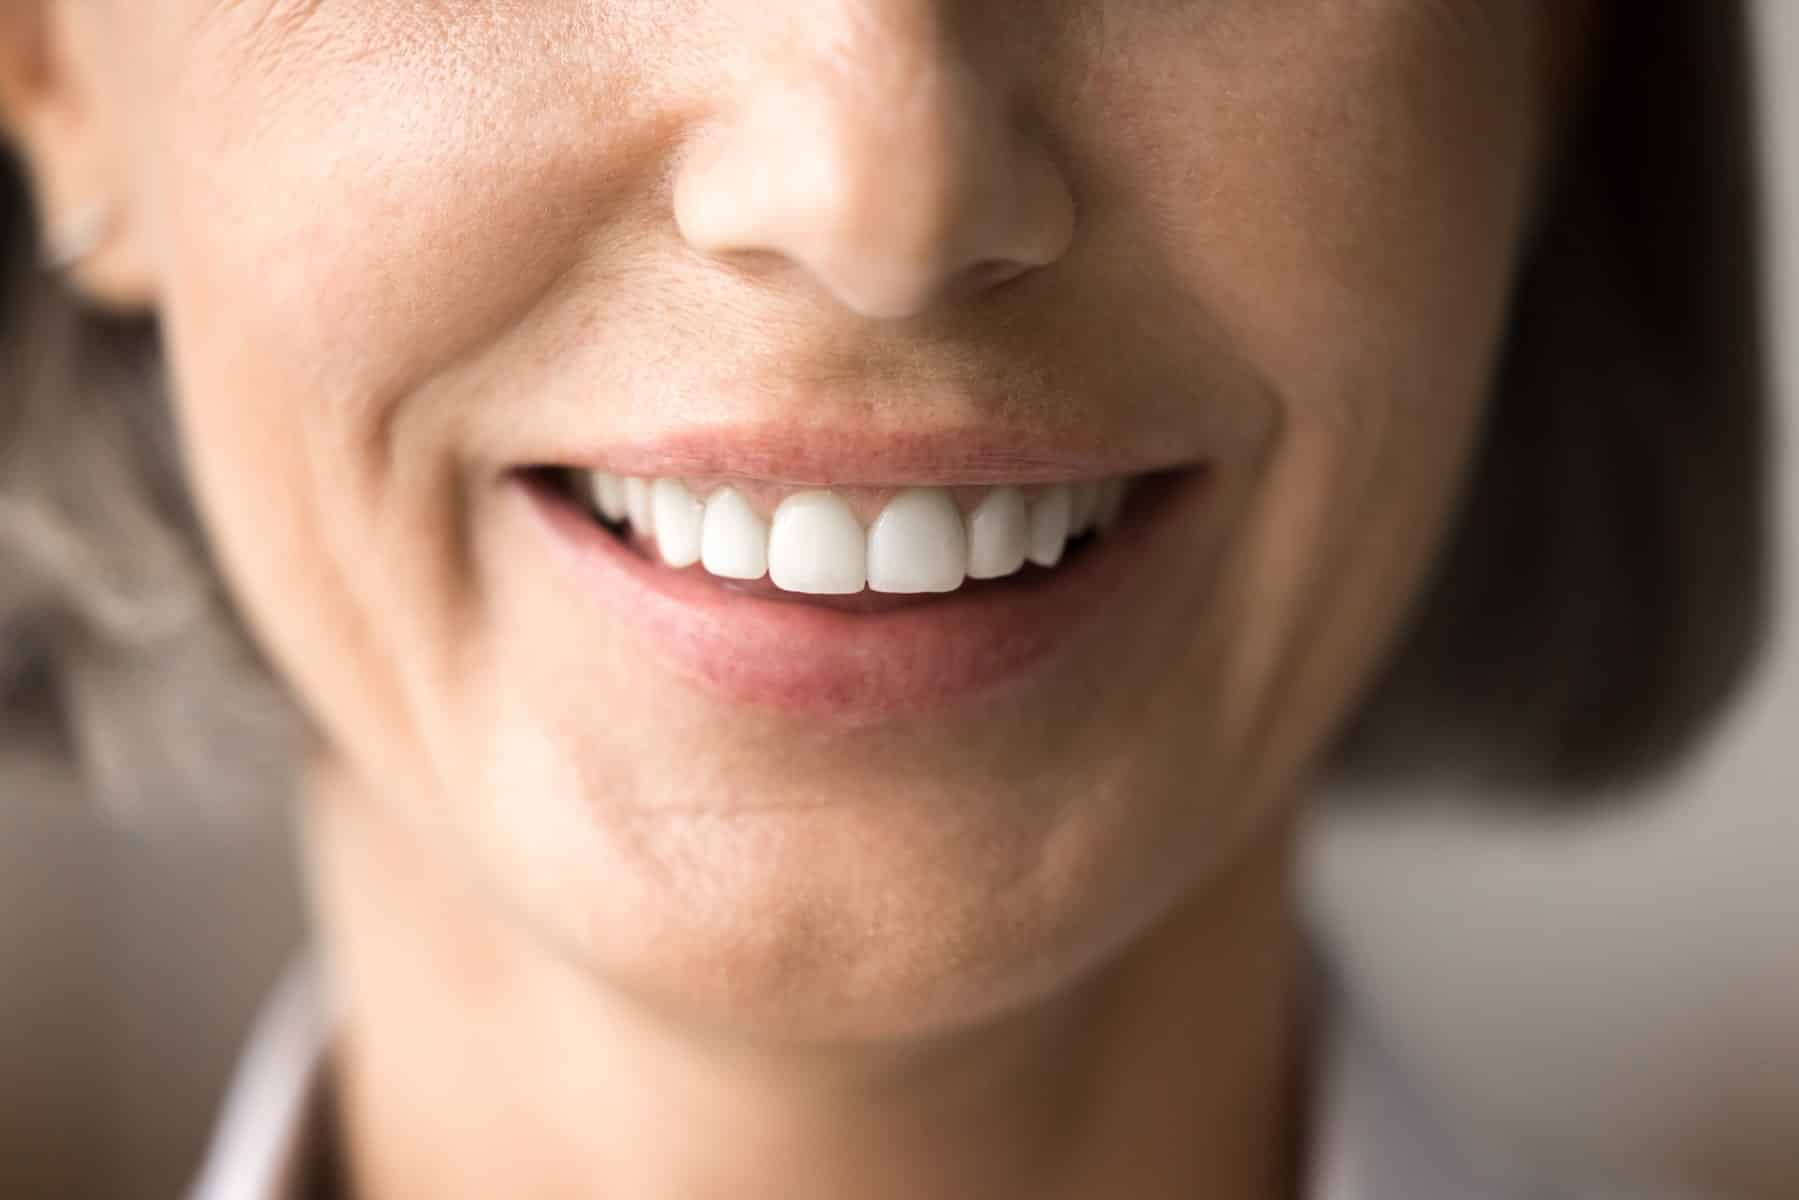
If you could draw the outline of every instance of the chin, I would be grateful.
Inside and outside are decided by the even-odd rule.
[[[662,720],[665,711],[642,694],[641,713],[578,735],[522,704],[507,717],[487,712],[490,769],[468,773],[496,785],[465,801],[475,818],[481,886],[522,917],[543,947],[654,1017],[755,1041],[880,1042],[949,1035],[1064,992],[1176,903],[1220,861],[1246,813],[1202,803],[1187,765],[1111,731],[1112,751],[1077,764],[1041,760],[1004,718],[956,747],[930,728],[779,741],[689,707],[685,722]]]

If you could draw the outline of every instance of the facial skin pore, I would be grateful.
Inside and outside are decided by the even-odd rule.
[[[1272,1195],[1289,1171],[1297,948],[1285,892],[1294,798],[1404,616],[1449,515],[1476,434],[1578,5],[1457,0],[759,0],[26,0],[0,19],[4,104],[51,216],[104,200],[118,220],[75,281],[96,301],[160,314],[191,480],[230,587],[320,735],[311,793],[315,910],[346,1005],[337,1061],[351,1166],[361,1195],[728,1196]],[[1024,684],[904,719],[833,723],[736,702],[670,670],[626,617],[578,595],[513,494],[517,469],[570,454],[654,456],[700,442],[808,483],[816,471],[910,443],[979,446],[986,462],[1047,443],[1139,462],[1177,445],[1204,459],[1205,493],[1163,522],[1136,580]]]

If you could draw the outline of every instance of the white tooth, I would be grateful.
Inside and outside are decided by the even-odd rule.
[[[1028,556],[1033,563],[1046,567],[1053,567],[1060,561],[1067,541],[1072,502],[1071,489],[1066,485],[1055,485],[1045,490],[1032,507]]]
[[[626,514],[625,490],[623,482],[615,475],[602,471],[589,472],[590,495],[597,509],[608,521],[617,522],[623,520]]]
[[[861,591],[866,584],[867,539],[859,522],[847,504],[828,490],[791,494],[778,508],[773,519],[768,552],[770,579],[783,590],[814,594],[851,594]]]
[[[1069,530],[1069,537],[1080,536],[1093,527],[1095,521],[1098,501],[1098,483],[1088,482],[1071,486],[1071,508]]]
[[[682,483],[674,479],[661,479],[654,482],[651,494],[655,536],[662,559],[671,567],[687,567],[699,561],[701,550],[701,533],[704,508]]]
[[[968,518],[969,538],[969,578],[990,579],[1009,575],[1019,570],[1025,561],[1030,535],[1030,516],[1021,492],[1015,487],[996,487],[988,493]]]
[[[1122,510],[1128,489],[1128,481],[1121,478],[1106,481],[1100,485],[1095,517],[1098,529],[1102,531],[1110,528],[1117,520]]]
[[[628,519],[638,535],[647,537],[654,534],[653,507],[650,497],[650,483],[643,478],[628,477],[623,481]]]
[[[961,586],[967,571],[968,541],[962,515],[946,489],[931,487],[910,488],[894,496],[871,525],[867,537],[868,586],[874,591],[905,594],[950,592]]]
[[[728,487],[715,491],[705,504],[701,541],[701,560],[707,572],[718,577],[754,581],[768,572],[769,528],[738,492]]]

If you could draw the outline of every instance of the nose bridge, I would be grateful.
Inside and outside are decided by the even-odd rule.
[[[1072,199],[1046,154],[1012,126],[1010,88],[999,64],[972,64],[942,15],[941,0],[790,0],[805,12],[748,69],[744,94],[690,157],[676,179],[676,218],[689,244],[710,255],[773,254],[800,268],[844,304],[869,317],[913,315],[961,285],[994,282],[1055,260],[1071,235]]]
[[[931,34],[908,31],[908,40],[886,56],[872,42],[837,64],[836,76],[812,96],[815,144],[828,173],[813,218],[823,239],[845,238],[844,247],[884,253],[926,272],[960,266],[994,217],[982,204],[1002,173],[993,156],[1008,153],[999,106],[978,77]]]
[[[847,92],[892,98],[914,91],[920,85],[927,85],[946,60],[958,52],[949,29],[942,17],[941,0],[805,0],[807,11],[814,14],[809,23],[813,44],[808,48],[816,64],[837,76]]]

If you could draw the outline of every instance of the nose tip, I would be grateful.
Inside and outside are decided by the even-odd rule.
[[[890,93],[864,79],[837,86],[788,87],[768,91],[701,136],[678,169],[674,185],[675,220],[686,242],[701,253],[720,259],[773,256],[798,268],[842,305],[867,318],[902,319],[1051,264],[1065,254],[1074,234],[1074,202],[1066,181],[1046,150],[1004,119],[999,105],[968,71],[947,62]]]

